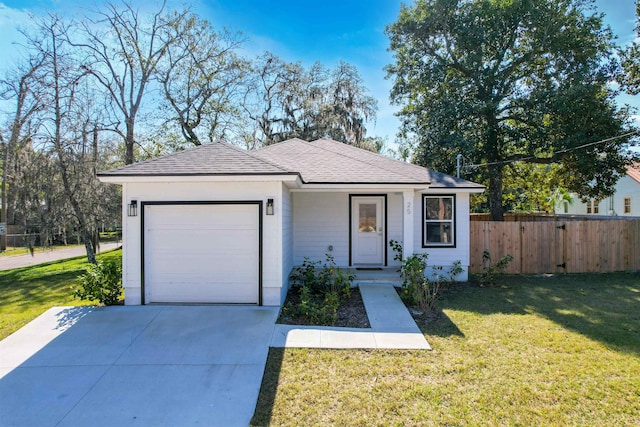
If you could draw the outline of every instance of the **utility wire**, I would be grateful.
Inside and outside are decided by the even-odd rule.
[[[624,134],[612,137],[602,140],[585,144],[579,146],[556,151],[555,154],[565,153],[577,150],[591,146],[600,144],[612,141],[618,139],[625,138],[640,133],[640,129],[639,131],[634,131]],[[463,168],[475,168],[484,166],[488,166],[506,164],[529,160],[539,158],[536,156],[529,156],[520,158],[501,161],[484,163],[478,164],[464,165]]]

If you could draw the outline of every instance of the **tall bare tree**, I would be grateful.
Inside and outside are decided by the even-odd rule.
[[[248,64],[235,53],[242,41],[239,35],[225,30],[216,32],[209,22],[200,19],[195,15],[181,16],[176,11],[170,20],[171,24],[162,35],[168,48],[166,54],[158,67],[158,75],[169,110],[169,121],[177,125],[183,137],[189,144],[200,145],[204,142],[225,138],[239,115],[239,104],[238,99],[244,78],[247,73]]]
[[[185,19],[187,10],[168,17],[165,13],[165,1],[147,22],[144,15],[130,3],[124,2],[119,5],[108,3],[105,10],[98,12],[96,20],[87,18],[80,22],[80,34],[78,39],[71,42],[72,45],[83,49],[86,56],[82,68],[90,73],[106,91],[111,101],[111,106],[115,113],[124,120],[124,131],[118,125],[115,129],[123,139],[125,147],[124,164],[134,163],[135,127],[142,105],[143,100],[155,75],[158,65],[166,54],[168,48],[177,39],[163,38],[162,34],[170,33],[172,27],[179,27],[181,20]]]
[[[86,79],[90,72],[77,66],[77,62],[68,40],[68,26],[57,16],[51,15],[46,19],[42,19],[39,24],[39,32],[37,36],[30,39],[30,46],[47,58],[40,72],[41,98],[44,104],[42,110],[42,132],[39,137],[43,145],[42,150],[55,160],[65,196],[77,223],[77,229],[85,246],[88,260],[95,265],[96,239],[95,212],[88,200],[87,185],[96,178],[87,173],[87,155],[88,135],[93,134],[97,126],[92,115],[91,100],[94,96],[88,88]]]
[[[7,225],[8,219],[12,219],[8,213],[10,204],[7,184],[10,177],[9,172],[15,168],[15,157],[18,146],[22,144],[24,140],[30,139],[30,135],[24,133],[25,126],[42,106],[38,94],[34,93],[34,83],[35,75],[43,65],[44,57],[41,53],[37,52],[16,67],[15,71],[9,71],[0,82],[2,99],[14,102],[14,108],[9,115],[6,126],[0,130],[0,142],[2,146],[2,155],[3,161],[1,191],[1,222]],[[2,251],[6,250],[6,233],[0,237],[0,245]]]

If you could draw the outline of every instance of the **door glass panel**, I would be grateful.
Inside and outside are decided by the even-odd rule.
[[[362,203],[364,204],[359,204],[359,232],[376,232],[377,221],[376,218],[376,204],[366,204]]]

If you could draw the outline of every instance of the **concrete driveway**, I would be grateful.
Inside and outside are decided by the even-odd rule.
[[[121,306],[117,307],[93,307],[53,308],[0,343],[0,426],[183,426],[192,425],[215,426],[246,426],[253,416],[278,308],[238,306]]]

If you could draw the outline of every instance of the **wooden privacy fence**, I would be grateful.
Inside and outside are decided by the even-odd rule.
[[[470,222],[470,272],[475,273],[483,272],[482,256],[484,250],[488,250],[494,263],[507,254],[513,255],[513,260],[504,272],[514,274],[569,273],[592,272],[604,272],[640,270],[640,219],[622,219],[618,220],[496,222],[475,220]]]

